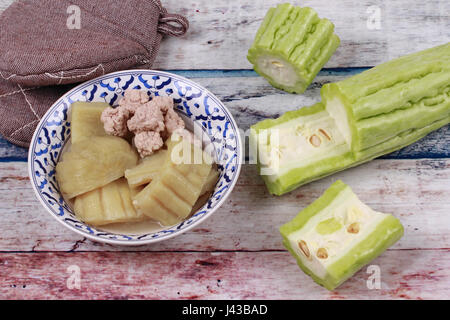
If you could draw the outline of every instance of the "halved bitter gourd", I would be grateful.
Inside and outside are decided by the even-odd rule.
[[[187,218],[191,212],[194,205],[198,199],[203,188],[206,182],[212,166],[212,159],[198,146],[179,138],[169,138],[168,148],[169,156],[165,164],[155,179],[142,191],[134,197],[133,203],[138,212],[142,213],[166,226],[173,225]]]
[[[137,194],[137,190],[129,187],[126,179],[122,178],[100,188],[83,194],[75,198],[74,205],[74,210],[77,217],[85,223],[95,226],[101,226],[114,223],[135,222],[146,220],[146,216],[136,211],[132,203],[132,198]]]
[[[400,221],[392,215],[376,212],[360,201],[350,188],[341,181],[337,181],[318,199],[302,211],[291,221],[282,226],[280,230],[284,245],[296,259],[300,268],[316,282],[329,290],[333,290],[349,278],[365,265],[385,251],[402,237],[404,230]]]
[[[76,143],[84,139],[94,136],[105,136],[107,135],[104,129],[103,123],[101,121],[101,115],[104,110],[110,105],[103,102],[74,102],[71,107],[71,115],[70,119],[71,125],[71,138],[72,143]]]
[[[257,153],[260,172],[271,194],[281,195],[309,182],[356,165],[363,163],[411,144],[450,122],[450,43],[391,61],[340,82],[327,84],[322,89],[323,103],[287,113],[278,119],[262,121],[252,127],[251,137]]]
[[[268,80],[272,86],[293,93],[303,93],[313,80],[317,74],[330,58],[340,44],[340,40],[334,32],[334,25],[329,20],[319,18],[316,12],[311,8],[306,7],[302,8],[287,3],[279,5],[275,8],[270,8],[257,33],[254,41],[248,53],[248,60],[253,64],[255,71]]]
[[[382,64],[369,70],[342,81],[324,85],[321,92],[323,101],[329,114],[335,119],[337,125],[354,152],[357,160],[369,159],[384,153],[388,150],[412,143],[425,132],[430,132],[427,127],[431,128],[442,126],[449,122],[450,110],[450,43],[405,56]]]
[[[268,119],[260,122],[251,127],[251,136],[250,136],[252,156],[257,157],[259,172],[270,192],[275,195],[282,195],[308,182],[332,173],[338,169],[350,166],[354,161],[350,148],[336,125],[334,120],[325,109],[323,103],[318,103],[312,106],[289,112],[277,119]]]

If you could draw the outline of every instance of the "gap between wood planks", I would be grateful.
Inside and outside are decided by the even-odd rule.
[[[261,77],[252,69],[187,69],[180,69],[176,70],[160,70],[162,71],[172,73],[189,78],[205,78],[238,77]],[[360,73],[369,69],[373,68],[373,66],[369,66],[365,67],[352,67],[330,68],[323,68],[317,76],[351,76]]]

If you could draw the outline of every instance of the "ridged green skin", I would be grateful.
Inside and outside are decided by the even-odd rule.
[[[325,105],[333,99],[338,99],[346,109],[352,135],[352,150],[359,154],[358,158],[372,157],[374,152],[378,145],[399,137],[396,144],[403,145],[410,143],[412,130],[418,130],[431,125],[442,122],[446,124],[450,115],[450,43],[405,56],[388,62],[345,80],[339,82],[324,85],[322,89],[322,98]]]
[[[292,233],[300,229],[314,216],[330,205],[333,201],[341,192],[350,187],[339,180],[332,185],[323,195],[302,211],[291,221],[280,227],[280,232],[283,238],[283,244],[296,259],[299,267],[317,283],[329,290],[333,290],[347,280],[365,265],[377,257],[400,239],[403,235],[404,229],[400,221],[396,218],[390,215],[381,222],[370,234],[354,247],[346,254],[327,268],[327,274],[325,278],[321,278],[315,275],[313,271],[306,267],[291,246],[288,236]]]
[[[313,9],[306,7],[302,8],[287,3],[278,5],[276,8],[270,8],[257,33],[254,41],[248,53],[248,59],[254,66],[256,72],[267,79],[272,86],[293,93],[303,93],[313,80],[318,73],[330,58],[340,44],[340,39],[334,33],[334,25],[328,19],[320,19],[317,14]],[[298,78],[295,84],[291,85],[283,85],[276,79],[268,74],[265,69],[257,60],[262,56],[275,57],[283,61],[293,69]]]
[[[450,123],[450,43],[393,60],[343,81],[324,85],[322,92],[323,103],[288,113],[275,120],[265,120],[251,127],[256,131],[273,127],[287,121],[326,109],[325,105],[334,99],[339,99],[344,106],[351,131],[352,143],[347,153],[316,162],[307,166],[299,166],[278,177],[262,176],[270,192],[275,195],[282,195],[310,182],[360,164],[402,148],[421,139],[430,133]]]

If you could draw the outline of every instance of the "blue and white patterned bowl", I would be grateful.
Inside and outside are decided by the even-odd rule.
[[[130,245],[139,245],[156,242],[171,238],[186,231],[199,224],[216,211],[226,199],[232,191],[240,173],[242,158],[242,143],[238,128],[232,116],[220,100],[203,87],[185,78],[169,73],[150,70],[130,70],[108,74],[87,82],[78,86],[59,99],[49,110],[41,120],[32,139],[29,152],[28,167],[32,185],[37,197],[50,214],[66,227],[92,240],[113,244]],[[76,101],[98,101],[105,102],[116,106],[123,93],[128,88],[147,90],[152,95],[167,95],[173,97],[177,110],[202,127],[214,146],[216,159],[219,165],[220,179],[212,195],[205,205],[201,208],[190,218],[175,226],[142,234],[117,234],[92,227],[77,219],[69,205],[64,199],[59,190],[55,177],[55,168],[64,147],[70,139],[70,123],[68,119],[71,104]]]

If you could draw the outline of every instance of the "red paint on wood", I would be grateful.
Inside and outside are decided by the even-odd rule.
[[[450,264],[450,250],[390,250],[371,263],[380,266],[382,290],[369,290],[366,285],[368,275],[364,268],[335,291],[330,292],[317,285],[298,268],[293,258],[286,252],[171,253],[132,252],[48,253],[0,253],[0,298],[7,299],[161,299],[348,299],[352,298],[381,299],[387,298],[398,299],[450,299],[450,270],[439,266]],[[66,268],[76,265],[80,268],[80,279],[81,289],[68,289],[67,282],[70,276]],[[432,273],[432,277],[415,276]]]

